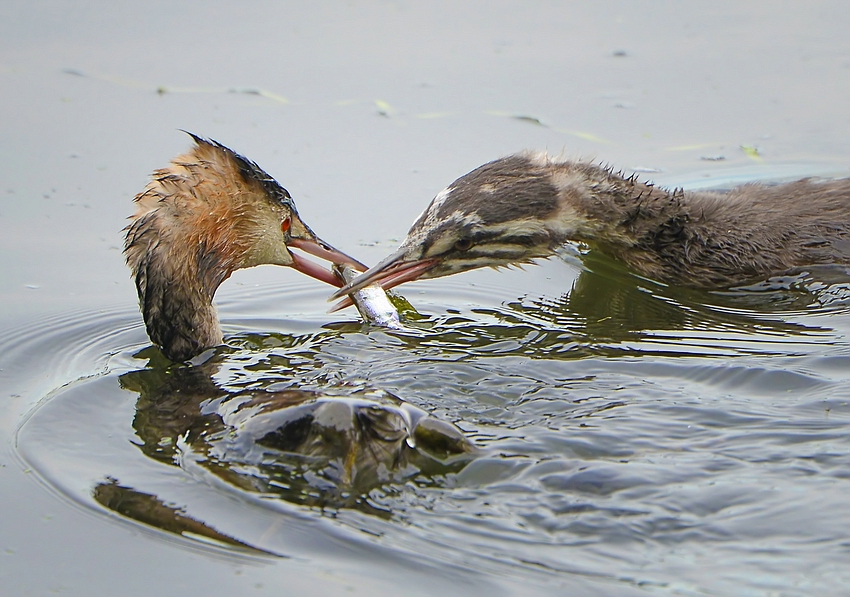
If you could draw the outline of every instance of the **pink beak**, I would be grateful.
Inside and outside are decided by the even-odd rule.
[[[368,269],[365,265],[317,238],[313,239],[292,238],[288,243],[289,247],[297,248],[305,252],[335,264],[346,264],[350,265],[359,271],[364,272]],[[291,267],[309,276],[340,288],[344,284],[333,272],[295,253],[291,253],[294,263]]]

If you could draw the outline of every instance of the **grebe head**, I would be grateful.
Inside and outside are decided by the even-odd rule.
[[[748,283],[796,268],[818,264],[849,264],[850,256],[850,178],[822,181],[807,179],[781,184],[746,184],[724,192],[667,190],[596,164],[548,158],[545,153],[525,153],[499,159],[470,172],[439,193],[413,225],[398,250],[331,296],[334,300],[375,282],[387,289],[414,279],[444,276],[484,266],[499,267],[551,256],[566,241],[580,242],[626,264],[639,275],[665,283],[702,288],[721,288]],[[345,306],[345,300],[331,310]]]
[[[365,266],[320,239],[300,218],[290,194],[256,164],[214,141],[190,134],[197,143],[190,151],[174,159],[169,167],[154,172],[151,182],[135,199],[137,210],[126,230],[124,254],[134,277],[149,338],[172,360],[185,360],[207,348],[221,343],[222,337],[212,299],[219,285],[237,269],[267,264],[292,267],[312,277],[337,286],[341,285],[334,273],[289,250],[294,247],[337,264],[347,263],[364,272]]]
[[[555,248],[586,224],[571,207],[554,180],[545,155],[528,153],[506,157],[484,165],[458,179],[436,196],[415,222],[397,251],[383,260],[333,295],[332,300],[376,282],[387,289],[411,280],[445,276],[481,267],[499,267],[530,262],[536,258],[550,256]]]

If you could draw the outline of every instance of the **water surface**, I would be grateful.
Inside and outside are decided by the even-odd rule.
[[[841,595],[849,584],[850,359],[847,273],[840,269],[801,272],[723,294],[689,291],[643,281],[596,255],[566,256],[526,270],[480,271],[403,288],[422,316],[400,332],[363,327],[352,312],[326,314],[326,288],[276,267],[237,273],[217,297],[228,340],[204,367],[170,370],[147,341],[120,251],[120,230],[147,175],[190,144],[178,128],[212,137],[255,160],[291,191],[305,220],[324,238],[370,264],[391,251],[429,199],[454,178],[491,159],[528,147],[596,159],[667,185],[723,187],[749,180],[848,175],[850,47],[847,3],[796,4],[715,2],[709,5],[609,3],[313,4],[145,3],[122,6],[6,2],[0,10],[0,181],[0,368],[4,405],[0,410],[1,592],[5,594],[310,594]],[[232,452],[216,421],[239,393],[290,390],[390,392],[441,420],[455,424],[481,449],[476,458],[444,467],[419,464],[360,493],[335,494],[327,477]],[[150,400],[173,390],[174,402]]]
[[[715,293],[673,290],[637,278],[592,255],[590,266],[570,283],[571,267],[556,260],[543,266],[542,273],[569,283],[568,293],[493,301],[505,289],[467,286],[459,279],[422,283],[421,318],[402,331],[370,329],[349,318],[323,324],[316,315],[296,313],[323,298],[310,284],[228,293],[223,305],[229,341],[208,364],[168,369],[156,350],[148,349],[132,308],[45,324],[46,344],[62,344],[91,362],[92,374],[55,390],[18,431],[18,446],[24,460],[67,496],[104,515],[117,514],[197,542],[264,556],[326,558],[329,544],[349,544],[374,566],[389,551],[399,574],[429,568],[475,585],[526,586],[544,592],[572,584],[623,595],[633,590],[696,593],[706,586],[732,592],[743,586],[770,592],[791,582],[822,588],[847,575],[842,564],[850,551],[844,494],[850,472],[846,428],[850,414],[847,332],[850,321],[849,282],[823,283],[807,273],[735,292]],[[201,448],[187,443],[186,410],[212,412],[205,402],[223,393],[265,388],[351,392],[363,387],[384,389],[460,427],[482,452],[465,466],[418,473],[367,489],[353,500],[335,500],[332,484],[280,466],[225,456],[214,433]],[[283,321],[271,317],[284,290],[296,315]],[[192,393],[199,397],[175,410],[162,401]]]

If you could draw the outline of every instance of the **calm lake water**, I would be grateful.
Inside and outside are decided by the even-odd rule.
[[[190,145],[181,128],[212,137],[255,160],[291,191],[305,220],[326,240],[371,264],[392,250],[430,198],[459,175],[495,157],[529,147],[594,158],[668,186],[727,188],[745,180],[850,175],[850,44],[846,3],[716,3],[683,7],[676,3],[444,3],[313,4],[139,3],[131,7],[83,7],[72,4],[8,2],[0,10],[0,194],[0,387],[5,408],[0,409],[0,593],[12,595],[288,594],[687,595],[843,595],[850,581],[850,275],[844,268],[808,270],[733,291],[707,292],[661,286],[633,275],[598,255],[572,252],[524,270],[478,271],[400,288],[421,315],[397,332],[364,326],[352,310],[327,315],[329,288],[281,268],[265,267],[234,274],[216,297],[227,343],[199,367],[167,367],[147,340],[120,250],[122,226],[150,172]],[[243,453],[219,424],[244,392],[293,389],[342,394],[389,392],[440,420],[454,423],[480,449],[476,457],[433,468],[414,467],[385,483],[345,493],[320,474]]]

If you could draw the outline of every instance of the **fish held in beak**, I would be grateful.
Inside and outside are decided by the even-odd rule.
[[[417,279],[436,266],[439,260],[435,258],[409,258],[407,249],[400,249],[383,260],[341,288],[330,297],[330,301],[338,300],[369,285],[379,284],[384,290],[388,290],[403,283]]]

